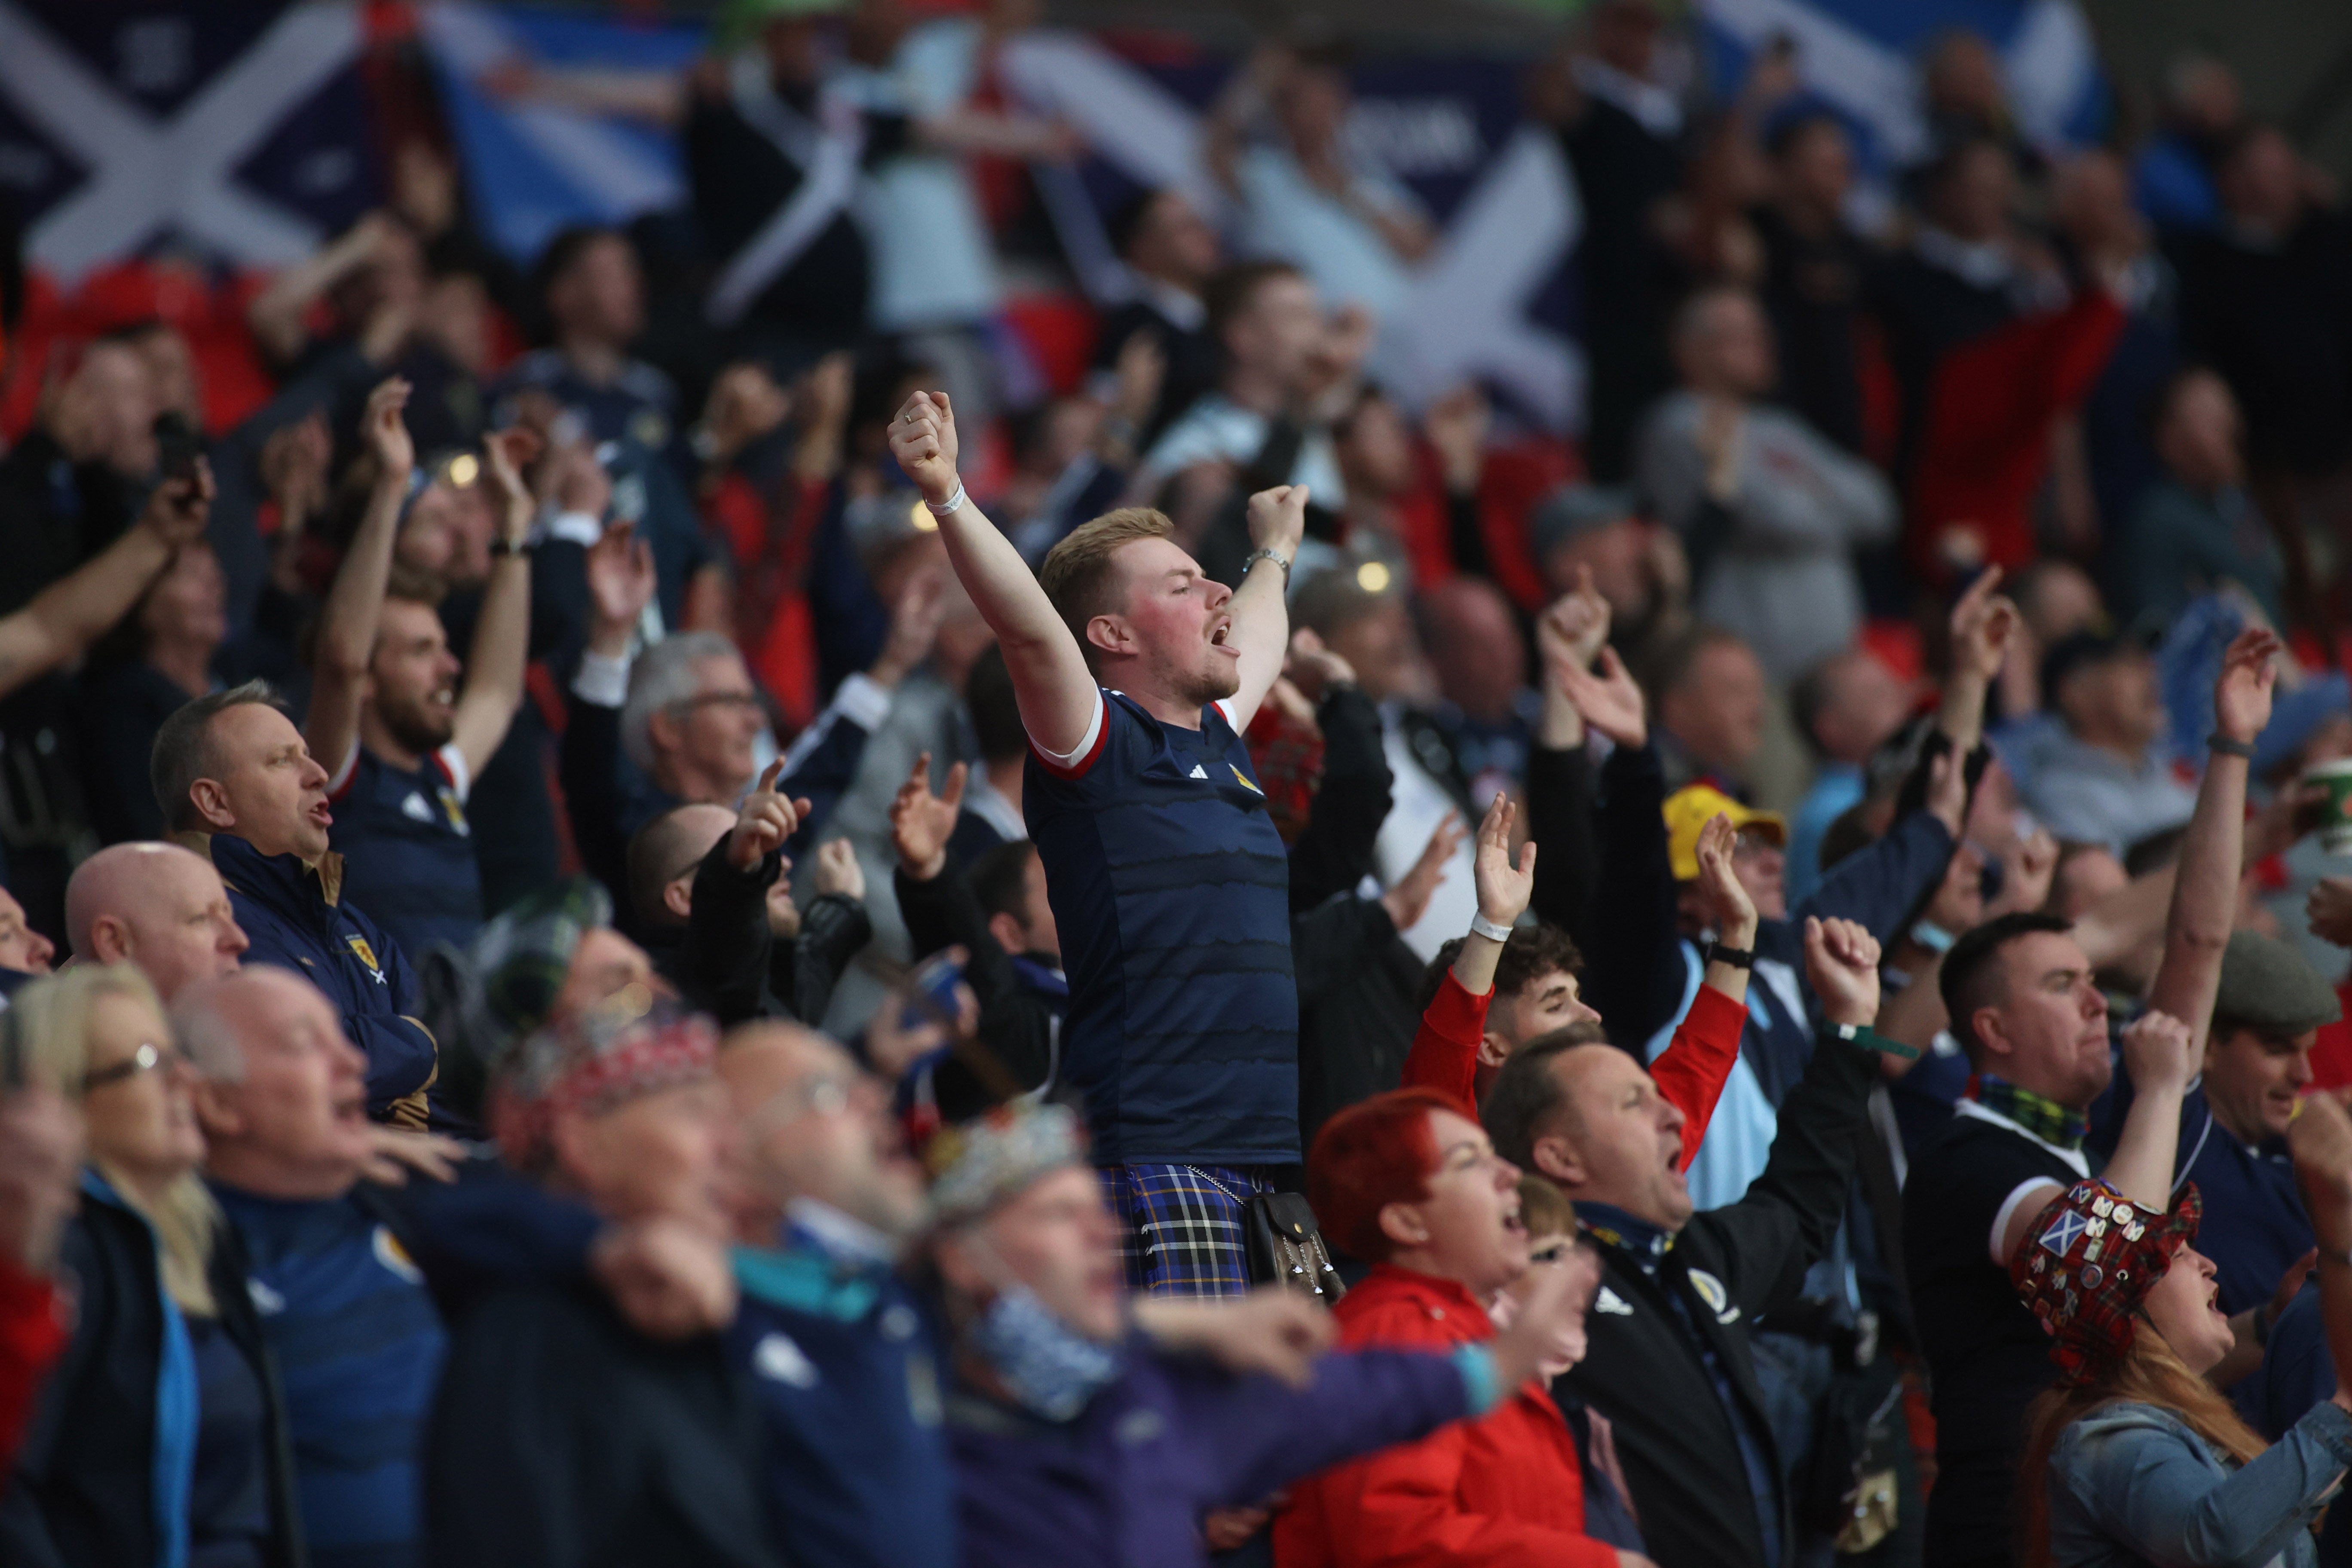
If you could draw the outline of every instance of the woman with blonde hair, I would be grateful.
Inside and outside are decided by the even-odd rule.
[[[87,1130],[82,1206],[64,1242],[60,1258],[79,1287],[73,1341],[52,1373],[0,1506],[0,1562],[117,1568],[298,1568],[304,1559],[292,1504],[290,1454],[275,1368],[265,1346],[242,1256],[198,1172],[205,1149],[192,1101],[199,1073],[175,1045],[158,995],[138,969],[123,964],[74,967],[21,988],[0,1020],[0,1055],[20,1065],[26,1078],[79,1105]]]
[[[2334,1398],[2315,1405],[2273,1445],[2265,1445],[2205,1377],[2234,1346],[2234,1331],[2216,1305],[2215,1267],[2192,1247],[2202,1204],[2194,1184],[2186,1185],[2168,1214],[2141,1209],[2103,1181],[2083,1181],[2045,1206],[2011,1270],[2021,1295],[2051,1336],[2061,1379],[2034,1404],[2018,1497],[2024,1568],[2106,1568],[2145,1563],[2168,1568],[2309,1567],[2316,1561],[2311,1525],[2352,1463],[2352,1395],[2340,1373]],[[2337,1368],[2352,1368],[2352,1121],[2325,1096],[2308,1099],[2291,1135],[2298,1177],[2320,1244],[2323,1316]]]

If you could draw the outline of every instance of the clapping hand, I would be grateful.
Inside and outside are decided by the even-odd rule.
[[[520,475],[533,463],[542,447],[541,437],[528,426],[519,425],[488,434],[483,440],[484,465],[488,481],[487,488],[494,504],[502,504],[508,538],[519,542],[530,521],[534,499]]]
[[[1611,606],[1595,587],[1590,565],[1578,566],[1576,586],[1549,605],[1538,621],[1538,647],[1548,672],[1558,662],[1572,663],[1580,669],[1588,668],[1607,641],[1611,626]]]
[[[204,538],[216,487],[207,460],[198,455],[192,473],[177,478],[167,477],[151,491],[140,521],[173,551]]]
[[[780,852],[813,805],[809,799],[790,800],[774,788],[784,763],[779,759],[770,763],[751,793],[745,797],[729,840],[728,860],[737,870],[749,873],[756,869],[769,854]]]
[[[1507,928],[1515,923],[1531,900],[1537,846],[1531,839],[1523,847],[1517,867],[1511,861],[1511,840],[1517,808],[1507,796],[1498,792],[1481,823],[1473,861],[1478,911],[1487,921]]]
[[[2226,739],[2251,745],[2269,724],[2277,671],[2276,658],[2283,646],[2273,632],[2251,626],[2240,633],[2228,647],[2215,692],[2216,728]]]
[[[1878,969],[1880,945],[1865,928],[1852,921],[1807,917],[1804,942],[1808,983],[1822,1003],[1824,1016],[1834,1025],[1867,1027],[1876,1016],[1880,989]]]
[[[1752,899],[1737,875],[1734,864],[1738,835],[1727,814],[1717,814],[1703,826],[1696,847],[1699,871],[1697,883],[1717,938],[1730,948],[1751,951],[1759,924],[1759,914]]]
[[[866,887],[864,873],[852,842],[845,837],[829,840],[818,848],[813,883],[817,895],[836,895],[856,901],[864,901]]]
[[[599,654],[616,658],[626,653],[628,641],[656,593],[657,579],[649,542],[635,537],[633,523],[616,522],[606,527],[595,544],[584,552],[583,573],[593,613],[590,647]]]
[[[1613,648],[1603,647],[1599,655],[1602,671],[1598,677],[1570,661],[1555,665],[1549,672],[1589,726],[1622,746],[1637,749],[1646,743],[1646,702],[1642,691]]]
[[[1310,702],[1319,702],[1326,690],[1334,684],[1354,685],[1356,675],[1347,660],[1328,648],[1311,628],[1301,627],[1293,632],[1283,674]]]
[[[405,486],[415,465],[415,444],[401,415],[411,394],[411,384],[404,378],[394,376],[378,384],[369,395],[362,418],[362,433],[365,445],[379,465],[378,483]]]
[[[932,757],[927,751],[918,756],[894,800],[889,813],[895,847],[907,873],[913,880],[927,881],[940,875],[945,865],[947,846],[957,821],[969,772],[965,763],[958,762],[950,768],[942,793],[934,795],[929,784]]]

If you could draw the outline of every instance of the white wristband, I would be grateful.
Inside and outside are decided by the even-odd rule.
[[[967,500],[966,489],[960,479],[956,489],[946,502],[936,504],[926,503],[935,517],[945,517],[961,509]]]
[[[1499,943],[1507,943],[1512,934],[1512,928],[1491,921],[1484,916],[1483,911],[1474,912],[1470,925],[1471,932]]]

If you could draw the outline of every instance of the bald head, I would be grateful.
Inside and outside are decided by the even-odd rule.
[[[288,1199],[330,1199],[348,1191],[371,1155],[371,1130],[366,1118],[365,1058],[342,1032],[340,1011],[317,987],[290,970],[260,963],[226,975],[191,981],[171,1006],[175,1036],[205,1074],[195,1102],[207,1141],[207,1173],[217,1182],[262,1195]]]
[[[234,972],[249,942],[236,921],[223,881],[207,859],[176,845],[140,841],[111,846],[85,860],[74,872],[67,891],[67,925],[76,955],[88,963],[130,962],[143,972],[168,1003],[190,982]]]
[[[716,805],[683,805],[645,825],[631,841],[626,859],[631,900],[647,928],[682,924],[689,914],[692,877],[701,859],[735,825],[736,814]]]
[[[1422,601],[1423,640],[1444,696],[1474,719],[1489,723],[1507,722],[1527,678],[1527,648],[1513,606],[1493,584],[1475,576],[1457,575],[1431,588]]]
[[[892,1238],[904,1238],[920,1226],[924,1210],[922,1173],[906,1151],[883,1083],[861,1068],[843,1047],[824,1036],[791,1023],[765,1021],[731,1029],[722,1042],[717,1068],[742,1126],[737,1146],[741,1188],[758,1198],[741,1219],[744,1240],[772,1246],[776,1225],[788,1206],[800,1201],[820,1204]]]

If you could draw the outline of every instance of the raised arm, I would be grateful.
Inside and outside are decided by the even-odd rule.
[[[534,516],[533,498],[519,476],[538,447],[536,434],[519,427],[491,434],[483,443],[493,504],[503,503],[499,551],[494,554],[489,579],[468,655],[463,688],[453,714],[453,739],[465,759],[468,777],[478,777],[503,742],[524,699],[530,616],[531,559],[523,547]]]
[[[2166,930],[2164,956],[2151,993],[2152,1006],[2186,1021],[2190,1030],[2190,1060],[2200,1059],[2219,985],[2221,963],[2238,908],[2250,759],[2216,746],[2210,750],[2191,821],[2185,836]],[[2229,645],[2215,692],[2216,735],[2224,742],[2248,751],[2269,721],[2279,642],[2269,631],[2249,628]]]
[[[1063,620],[1016,550],[967,497],[955,470],[959,442],[947,394],[917,392],[889,426],[890,449],[934,513],[950,563],[1003,649],[1025,730],[1038,748],[1065,755],[1083,745],[1101,698],[1072,629]]]
[[[361,697],[375,640],[394,550],[414,466],[415,446],[401,416],[410,393],[409,383],[395,377],[380,384],[368,398],[362,435],[379,468],[362,521],[346,552],[321,613],[312,696],[303,734],[311,756],[331,773],[341,769],[357,739]]]
[[[1951,668],[1945,684],[1937,718],[1938,730],[1950,741],[1956,755],[1965,760],[1982,739],[1982,723],[1988,694],[2015,641],[2021,616],[2012,601],[1996,592],[2002,574],[1998,567],[1987,571],[1963,593],[1949,616]]]
[[[1229,605],[1234,626],[1229,639],[1240,647],[1238,691],[1231,700],[1234,730],[1244,731],[1276,678],[1281,674],[1289,638],[1285,592],[1303,533],[1307,486],[1278,486],[1252,495],[1247,502],[1247,521],[1253,549]]]
[[[0,619],[0,695],[4,695],[79,655],[124,616],[183,546],[204,538],[215,489],[210,468],[199,458],[194,477],[165,480],[153,490],[139,521],[106,550],[43,591],[19,610]]]

